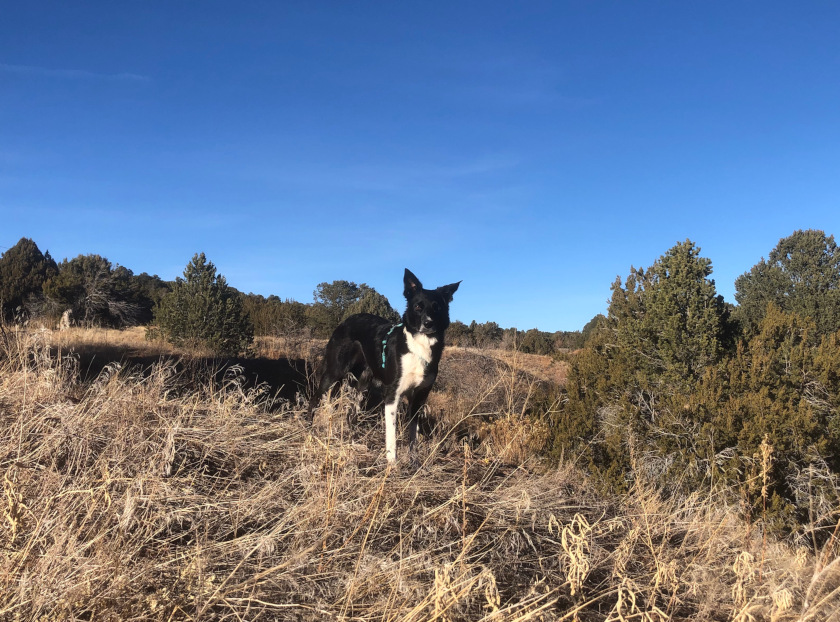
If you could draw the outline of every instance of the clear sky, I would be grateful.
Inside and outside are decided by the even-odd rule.
[[[206,1],[0,2],[0,252],[27,236],[59,260],[93,252],[134,270],[175,279],[195,252],[203,251],[232,285],[244,291],[310,302],[317,283],[341,279],[372,285],[401,310],[402,273],[409,266],[428,287],[463,280],[452,307],[452,318],[553,331],[578,329],[607,306],[610,284],[635,266],[648,266],[677,242],[690,237],[712,261],[718,292],[734,303],[734,281],[796,229],[815,228],[840,236],[840,2],[451,2],[212,2]]]

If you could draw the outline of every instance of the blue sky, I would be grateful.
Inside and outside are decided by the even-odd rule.
[[[840,4],[832,2],[483,2],[2,2],[0,49],[0,252],[27,236],[58,259],[94,252],[135,270],[174,279],[197,251],[205,252],[232,285],[242,290],[310,302],[316,284],[341,278],[372,285],[400,309],[402,268],[410,267],[428,287],[463,280],[452,307],[453,318],[554,331],[578,329],[607,306],[610,284],[635,266],[648,266],[677,242],[690,237],[712,261],[718,292],[734,303],[734,281],[796,229],[813,228],[840,235]]]

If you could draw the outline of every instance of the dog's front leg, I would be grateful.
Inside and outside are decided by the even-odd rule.
[[[397,432],[397,412],[399,400],[398,396],[395,396],[392,401],[386,402],[384,409],[385,416],[386,448],[386,456],[388,463],[393,464],[396,460]]]

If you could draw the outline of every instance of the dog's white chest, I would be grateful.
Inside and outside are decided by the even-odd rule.
[[[432,346],[437,342],[436,338],[423,335],[412,335],[409,331],[404,329],[407,347],[409,351],[401,357],[401,376],[399,386],[399,393],[419,386],[425,382],[427,369],[432,357]]]

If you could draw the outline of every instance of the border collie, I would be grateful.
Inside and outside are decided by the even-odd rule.
[[[449,304],[461,281],[432,290],[424,289],[418,278],[406,268],[404,276],[404,295],[408,304],[401,323],[394,325],[384,318],[368,313],[355,314],[347,318],[336,328],[327,345],[320,372],[320,379],[309,403],[309,418],[311,422],[314,409],[321,397],[350,374],[354,377],[360,391],[365,391],[372,382],[383,389],[386,438],[386,456],[389,463],[396,462],[396,421],[398,405],[403,396],[407,396],[409,441],[412,460],[416,459],[416,443],[419,411],[425,403],[438,372],[438,367],[444,347],[444,333],[450,323]]]

